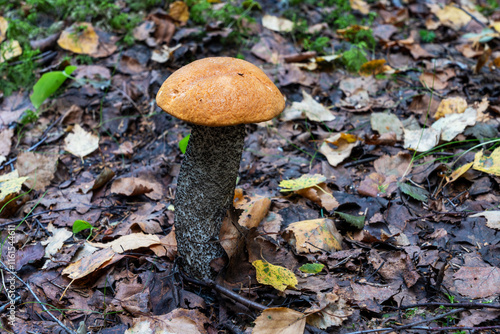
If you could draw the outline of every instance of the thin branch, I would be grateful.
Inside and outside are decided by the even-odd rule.
[[[38,297],[31,288],[29,284],[24,281],[12,271],[4,264],[2,260],[0,260],[0,263],[4,270],[5,270],[15,277],[18,280],[26,287],[36,300],[46,313],[50,315],[59,325],[61,327],[68,333],[71,334],[75,334],[77,333],[67,327],[56,317],[49,311],[45,305]]]

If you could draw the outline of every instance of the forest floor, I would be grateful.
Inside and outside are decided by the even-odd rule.
[[[500,7],[497,1],[327,0],[166,1],[0,0],[0,204],[2,292],[0,296],[1,333],[319,333],[472,333],[500,332],[500,133]],[[173,72],[196,59],[215,56],[238,57],[257,65],[269,76],[287,99],[285,111],[270,122],[248,125],[234,204],[240,214],[238,230],[226,221],[220,238],[231,260],[215,281],[196,281],[181,273],[173,229],[175,189],[189,125],[163,112],[154,101],[161,83]]]

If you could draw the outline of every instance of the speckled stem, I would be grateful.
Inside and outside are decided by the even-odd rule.
[[[210,267],[211,261],[224,255],[224,251],[219,241],[219,234],[222,222],[228,210],[232,204],[244,141],[245,131],[245,125],[222,127],[210,127],[193,125],[188,145],[178,178],[175,202],[175,231],[179,254],[183,260],[183,268],[189,275],[199,279],[208,278],[213,279],[216,274]]]

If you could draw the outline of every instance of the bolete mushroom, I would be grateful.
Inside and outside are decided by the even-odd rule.
[[[225,253],[219,241],[219,234],[222,222],[228,210],[233,204],[233,199],[244,141],[245,131],[245,124],[267,121],[280,114],[285,107],[285,99],[278,89],[262,70],[247,61],[228,57],[213,57],[195,61],[179,69],[167,78],[157,93],[156,100],[158,106],[171,115],[192,124],[192,131],[178,177],[175,201],[175,232],[178,248],[178,253],[182,259],[182,265],[187,274],[197,278],[214,278],[216,273],[210,266],[212,260],[223,257]]]

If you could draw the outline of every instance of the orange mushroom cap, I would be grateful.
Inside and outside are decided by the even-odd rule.
[[[261,122],[269,120],[280,114],[285,106],[285,99],[279,90],[263,71],[254,65],[241,59],[226,57],[212,57],[195,61],[181,68],[168,77],[162,85],[157,94],[156,99],[158,106],[171,115],[187,122],[199,125],[216,127]]]

